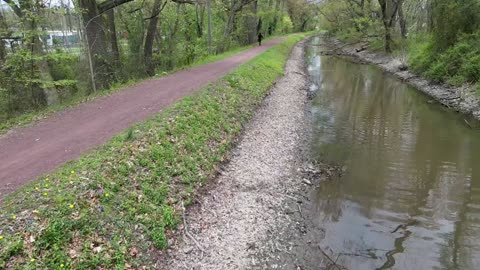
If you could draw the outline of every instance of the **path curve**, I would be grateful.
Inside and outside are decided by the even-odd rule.
[[[218,79],[238,66],[250,60],[267,49],[279,42],[283,38],[276,38],[259,47],[252,48],[220,61],[180,71],[164,77],[151,79],[108,96],[96,99],[57,113],[29,127],[16,128],[0,138],[0,198],[7,193],[17,189],[29,181],[45,173],[50,172],[65,162],[77,158],[82,154],[93,148],[103,144],[116,134],[126,129],[133,124],[144,120],[156,114],[164,108],[191,94],[195,91]]]

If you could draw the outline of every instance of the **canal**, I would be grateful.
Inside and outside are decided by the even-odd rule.
[[[345,171],[339,179],[322,182],[314,192],[315,214],[315,223],[324,229],[325,235],[320,242],[322,249],[336,255],[338,263],[349,269],[480,269],[480,132],[466,126],[464,117],[429,101],[429,98],[373,66],[357,64],[341,58],[321,55],[321,46],[308,46],[307,61],[311,84],[310,89],[315,92],[312,104],[314,131],[312,143],[312,154],[315,159],[341,165]],[[314,45],[322,41],[318,38],[311,40]]]

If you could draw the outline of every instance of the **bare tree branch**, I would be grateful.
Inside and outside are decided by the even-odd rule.
[[[145,20],[149,20],[154,18],[158,16],[163,10],[168,2],[168,0],[165,0],[165,1],[161,7],[158,12],[150,17],[146,18],[143,19]]]
[[[101,3],[97,5],[99,13],[101,14],[109,10],[121,5],[135,0],[108,0],[106,1]],[[10,1],[12,0],[7,0]]]
[[[171,1],[179,4],[194,4],[197,2],[194,0],[173,0]]]
[[[130,14],[133,13],[134,13],[142,9],[143,9],[145,2],[145,0],[143,0],[141,6],[132,10],[126,12]]]

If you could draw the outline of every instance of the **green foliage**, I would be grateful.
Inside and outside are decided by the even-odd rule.
[[[415,71],[421,73],[426,72],[435,60],[434,47],[433,39],[429,38],[420,38],[416,37],[410,39],[409,48],[409,63],[411,68]]]
[[[341,40],[350,43],[364,41],[368,42],[372,48],[383,47],[383,40],[382,36],[383,28],[381,20],[377,17],[372,17],[373,14],[378,11],[378,7],[369,1],[365,2],[363,9],[360,6],[352,4],[352,1],[340,0],[341,1],[331,0],[324,2],[321,6],[321,22],[322,28],[330,34],[334,35]]]
[[[292,21],[290,17],[288,16],[283,16],[281,22],[281,23],[278,28],[281,33],[289,33],[293,31],[294,26]]]
[[[397,3],[403,3],[401,11],[397,8],[395,16],[396,20],[390,30],[394,52],[408,55],[408,60],[411,70],[416,72],[435,82],[444,82],[455,86],[467,83],[477,83],[480,79],[480,33],[478,29],[480,25],[480,1],[476,0],[459,1],[455,0],[427,0],[425,1],[397,1]],[[387,33],[382,20],[382,11],[378,1],[372,1],[326,0],[321,5],[322,25],[328,32],[341,40],[349,43],[364,42],[368,44],[370,50],[381,49]],[[401,35],[401,13],[406,20],[406,28],[408,32],[406,37]]]
[[[54,53],[49,53],[47,56],[47,60],[49,68],[50,75],[54,81],[67,80],[76,80],[75,69],[76,64],[77,66],[78,59],[74,55],[64,52],[60,49],[56,49]]]
[[[222,53],[256,42],[257,29],[266,37],[288,33],[292,31],[313,29],[317,23],[314,10],[315,4],[302,0],[289,0],[290,4],[286,5],[280,0],[271,0],[247,1],[233,0],[234,4],[243,6],[235,13],[230,31],[226,31],[230,13],[226,7],[231,4],[224,1],[211,1],[211,11],[212,39],[209,51],[207,29],[207,12],[205,0],[194,5],[176,3],[172,1],[161,1],[163,9],[160,14],[152,14],[155,0],[146,1],[132,1],[115,8],[113,22],[116,29],[112,32],[109,18],[105,15],[103,20],[92,22],[98,24],[95,29],[103,29],[98,34],[104,38],[97,38],[87,51],[85,40],[76,35],[62,38],[60,32],[71,31],[75,33],[80,31],[79,27],[82,23],[81,14],[87,7],[72,9],[49,7],[50,3],[24,1],[14,2],[26,16],[20,17],[9,9],[2,11],[7,20],[0,16],[0,34],[5,35],[13,35],[23,39],[13,43],[13,49],[8,50],[7,61],[3,62],[4,54],[2,49],[0,63],[0,77],[5,84],[0,91],[0,129],[9,126],[5,122],[17,117],[28,118],[27,114],[63,104],[68,104],[75,100],[94,94],[91,79],[94,78],[97,91],[104,91],[113,86],[134,80],[139,80],[153,74],[162,74],[203,61]],[[158,18],[153,40],[152,59],[147,56],[145,48],[147,33],[152,16]],[[91,74],[88,50],[91,52],[93,75]],[[114,58],[115,54],[114,47],[118,47],[118,59]],[[51,41],[49,35],[56,36]]]
[[[480,41],[480,33],[475,34],[464,35],[458,39],[460,40],[443,52],[438,53],[436,49],[435,38],[419,43],[410,49],[410,63],[413,70],[425,75],[428,78],[438,82],[446,82],[453,85],[460,85],[466,83],[475,83],[480,81],[480,48],[478,45]]]
[[[205,181],[215,176],[218,166],[225,160],[234,140],[268,92],[271,85],[282,72],[292,45],[304,36],[294,35],[246,64],[241,66],[221,80],[207,87],[192,97],[187,97],[150,120],[134,126],[135,136],[127,141],[128,131],[113,138],[110,142],[78,160],[68,163],[47,176],[41,177],[6,197],[0,216],[0,267],[10,269],[58,269],[61,265],[73,269],[123,269],[127,264],[134,268],[148,268],[156,263],[158,249],[166,249],[171,230],[176,228],[180,220],[182,202],[190,202],[198,189]]]
[[[7,112],[7,116],[11,116],[23,111],[44,106],[46,103],[45,95],[41,87],[43,81],[40,75],[39,70],[44,57],[35,55],[29,50],[21,48],[14,54],[8,55],[3,67],[0,71],[0,77],[4,78],[2,85],[6,101],[4,101],[6,108],[3,110]],[[6,115],[1,115],[0,120],[5,116]]]
[[[435,42],[435,47],[437,51],[442,51],[452,46],[465,34],[472,34],[477,31],[480,24],[480,2],[476,0],[464,0],[460,1],[452,0],[437,0],[432,5],[433,20],[435,25],[434,31],[432,31]]]

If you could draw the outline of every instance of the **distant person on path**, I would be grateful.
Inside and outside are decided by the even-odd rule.
[[[258,34],[258,40],[259,46],[261,46],[262,38],[263,40],[263,36],[260,31]]]

